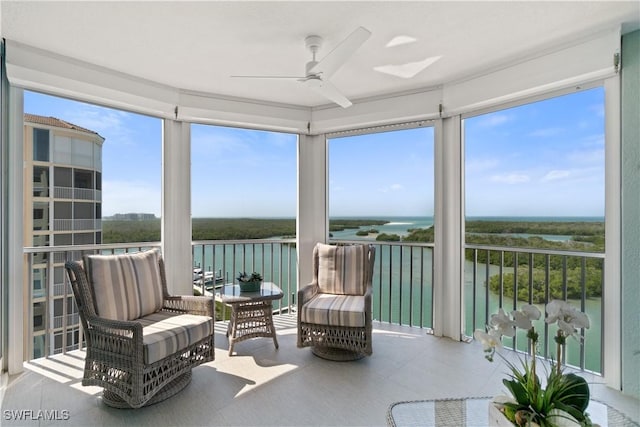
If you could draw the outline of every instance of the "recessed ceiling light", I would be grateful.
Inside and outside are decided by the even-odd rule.
[[[386,44],[387,49],[388,48],[406,44],[409,44],[417,41],[418,40],[413,37],[405,35],[400,35],[395,37]]]
[[[376,71],[398,77],[407,79],[412,78],[429,66],[439,60],[443,56],[436,56],[434,57],[430,57],[420,61],[396,65],[388,64],[390,65],[377,66],[373,68]]]

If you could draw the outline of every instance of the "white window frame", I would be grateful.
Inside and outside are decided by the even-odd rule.
[[[620,390],[622,382],[622,358],[621,281],[621,247],[622,243],[621,226],[621,145],[620,75],[616,75],[605,79],[600,79],[558,90],[532,96],[466,113],[461,115],[462,120],[480,115],[507,109],[598,87],[604,87],[605,126],[605,254],[603,295],[605,299],[603,316],[604,338],[602,343],[603,377],[609,387]],[[464,175],[462,182],[463,187],[462,204],[464,214]],[[461,139],[462,153],[464,153],[464,138]],[[462,173],[464,174],[464,163],[461,163]],[[462,304],[465,299],[462,294]]]

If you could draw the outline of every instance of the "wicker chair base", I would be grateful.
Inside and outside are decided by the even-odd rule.
[[[192,376],[192,371],[189,370],[176,378],[153,396],[144,406],[149,406],[162,401],[176,394],[182,390],[191,382]],[[122,409],[133,409],[130,405],[116,394],[107,390],[103,390],[102,400],[105,405],[115,408]]]
[[[319,357],[327,360],[336,361],[353,361],[358,360],[364,358],[365,354],[344,349],[328,347],[320,346],[312,346],[311,349],[313,354]]]
[[[371,340],[371,333],[366,328],[333,326],[307,323],[299,321],[298,330],[298,347],[307,347],[307,346],[331,349],[331,351],[341,350],[369,357],[372,353]],[[330,359],[331,355],[323,358],[333,360],[341,360],[339,359]]]

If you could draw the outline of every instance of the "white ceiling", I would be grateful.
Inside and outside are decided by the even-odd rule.
[[[458,80],[509,64],[619,26],[626,32],[640,28],[640,2],[580,2],[484,2],[432,2],[308,1],[286,2],[154,1],[132,2],[35,2],[2,0],[0,4],[2,37],[180,89],[309,107],[327,104],[326,100],[295,81],[232,79],[231,74],[304,75],[304,65],[310,58],[303,39],[312,33],[325,39],[319,59],[359,26],[367,28],[373,35],[330,80],[352,100],[393,93],[419,90]],[[374,71],[377,66],[406,64],[437,56],[441,58],[412,78],[406,79]],[[415,42],[394,47],[385,47],[396,36],[411,36]]]

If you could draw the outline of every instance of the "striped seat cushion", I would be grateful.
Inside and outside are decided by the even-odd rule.
[[[355,327],[365,327],[365,314],[364,312],[365,300],[364,296],[344,295],[335,295],[319,293],[302,307],[301,318],[301,322],[334,326]]]
[[[321,292],[330,294],[351,295],[364,295],[365,291],[365,280],[366,247],[362,245],[335,246],[317,243],[318,257],[318,284]]]
[[[143,338],[144,364],[151,364],[177,352],[213,334],[214,330],[213,318],[205,316],[167,312],[160,311],[146,316],[137,320],[143,327]]]
[[[130,254],[108,255],[89,255],[84,257],[84,263],[88,278],[92,287],[96,311],[98,316],[114,320],[134,320],[162,309],[163,299],[163,291],[159,263],[159,254],[157,250],[151,250]]]

